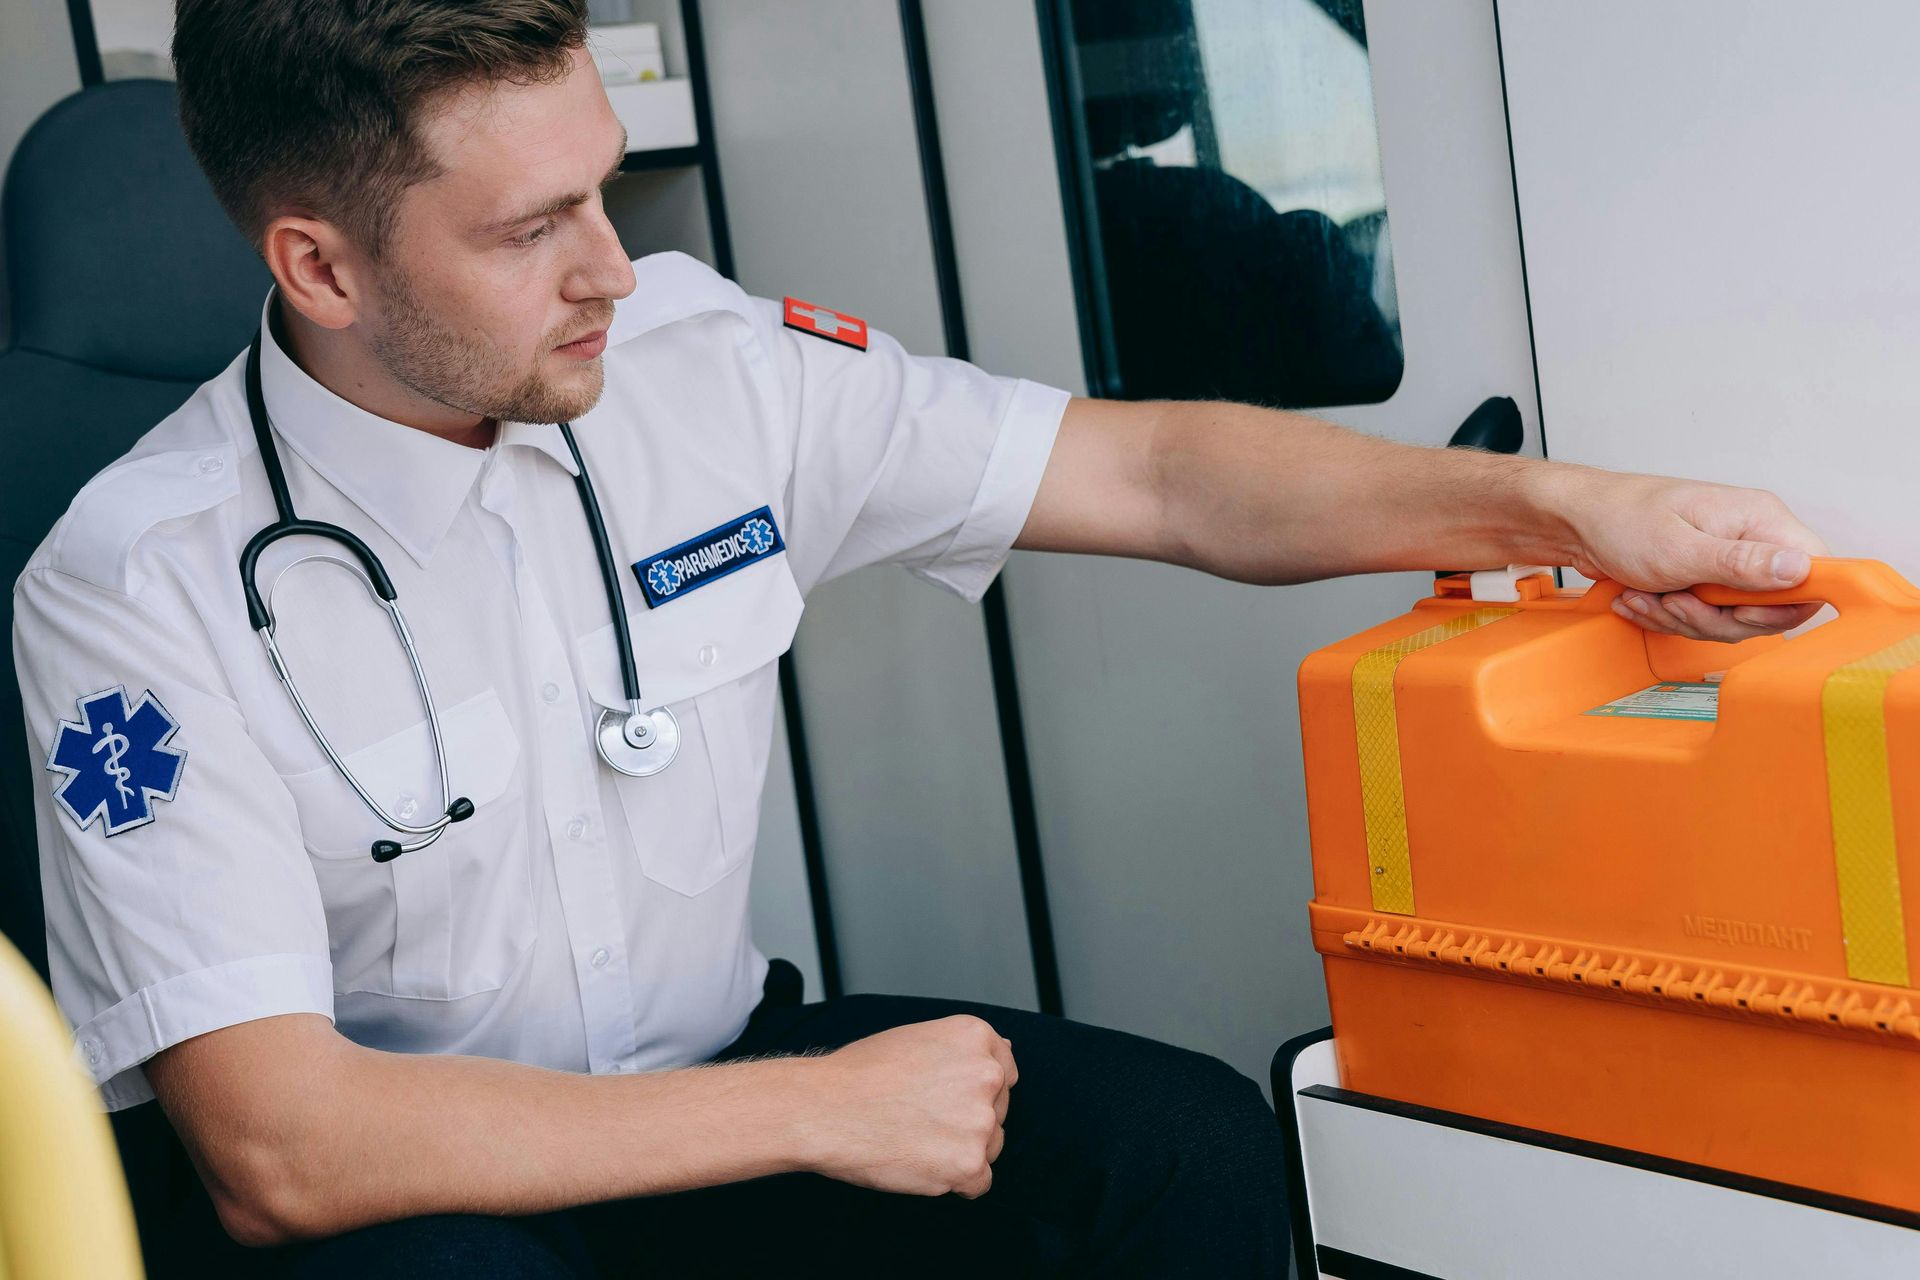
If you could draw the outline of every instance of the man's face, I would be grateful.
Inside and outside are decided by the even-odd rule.
[[[587,54],[577,50],[568,76],[552,84],[492,84],[454,91],[431,105],[418,129],[442,173],[409,189],[401,199],[388,249],[377,270],[378,297],[367,314],[369,348],[393,377],[415,393],[448,407],[504,421],[555,422],[581,417],[598,400],[603,384],[602,350],[615,301],[635,288],[630,264],[602,208],[601,189],[616,176],[626,140]]]

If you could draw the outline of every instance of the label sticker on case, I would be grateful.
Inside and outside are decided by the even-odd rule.
[[[1718,714],[1719,684],[1707,682],[1668,682],[1654,685],[1583,713],[1591,716],[1715,722]]]

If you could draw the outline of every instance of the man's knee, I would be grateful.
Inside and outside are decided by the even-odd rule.
[[[1257,1084],[1217,1057],[1171,1047],[1157,1068],[1152,1094],[1159,1098],[1160,1114],[1151,1128],[1154,1136],[1190,1171],[1226,1173],[1255,1180],[1280,1176],[1281,1139],[1277,1123]]]

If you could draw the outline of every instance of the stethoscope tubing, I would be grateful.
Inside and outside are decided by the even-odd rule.
[[[387,813],[336,750],[299,692],[279,649],[271,625],[259,633],[277,675],[306,726],[329,761],[340,773],[363,803],[391,829],[402,834],[417,836],[437,835],[451,823],[452,800],[445,761],[444,743],[437,713],[417,652],[403,618],[393,603],[382,601],[383,606],[394,624],[407,654],[426,707],[441,785],[442,817],[423,825],[411,825]]]
[[[295,709],[327,759],[371,813],[393,832],[416,839],[406,843],[384,840],[374,842],[373,857],[382,862],[432,844],[453,824],[472,816],[475,807],[467,797],[452,798],[441,724],[414,638],[398,606],[397,593],[378,556],[362,539],[338,525],[302,519],[295,513],[282,461],[274,442],[261,383],[263,328],[255,333],[246,363],[246,392],[252,428],[275,505],[276,521],[256,533],[243,548],[239,566],[249,619]],[[315,536],[346,548],[364,571],[363,583],[386,612],[405,651],[430,727],[444,812],[428,824],[411,824],[387,812],[334,748],[300,693],[278,645],[270,596],[262,597],[257,584],[258,561],[267,548],[286,537]],[[622,747],[610,749],[603,733],[596,732],[597,745],[606,764],[629,776],[647,776],[668,767],[677,751],[678,733],[670,710],[645,710],[617,567],[590,475],[569,423],[557,423],[575,465],[575,484],[601,573],[612,623],[627,708]],[[354,566],[334,555],[303,558],[328,560],[350,570]]]
[[[621,674],[623,689],[631,714],[641,714],[643,710],[635,657],[623,600],[619,590],[619,571],[609,543],[604,520],[586,463],[575,439],[569,423],[559,423],[558,427],[573,459],[576,469],[575,484],[607,592]]]

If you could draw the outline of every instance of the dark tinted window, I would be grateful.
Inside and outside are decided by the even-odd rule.
[[[1221,398],[1292,407],[1378,402],[1393,394],[1404,364],[1364,27],[1357,0],[1065,0],[1062,80],[1077,135],[1093,322],[1106,393],[1136,398]]]

